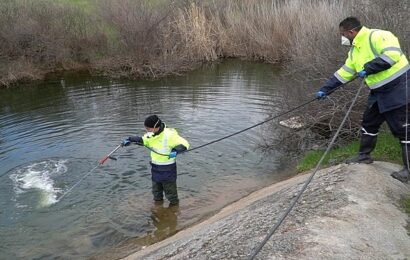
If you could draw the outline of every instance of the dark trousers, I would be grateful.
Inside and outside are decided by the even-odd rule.
[[[165,196],[169,201],[171,205],[175,205],[179,203],[178,195],[177,190],[177,186],[176,181],[170,182],[158,182],[152,181],[152,191],[154,198],[155,201],[162,201],[163,199],[163,195],[165,192]]]
[[[362,126],[362,134],[368,134],[373,135],[377,134],[382,123],[386,121],[393,135],[397,138],[402,142],[404,142],[406,138],[406,106],[405,105],[396,109],[382,113],[380,113],[377,103],[374,103],[372,106],[367,108],[363,115]],[[408,136],[407,138],[410,139],[410,126],[408,126]],[[407,115],[410,116],[410,111],[407,111]],[[408,123],[410,124],[410,119],[408,119]],[[408,107],[410,109],[410,103]]]

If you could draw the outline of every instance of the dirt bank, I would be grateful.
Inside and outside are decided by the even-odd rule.
[[[391,172],[398,169],[398,165],[382,162],[376,162],[370,165],[338,165],[318,172],[299,202],[280,228],[271,238],[258,255],[257,259],[406,259],[410,257],[410,240],[406,228],[408,217],[401,208],[401,199],[410,197],[410,185],[405,185],[390,177]],[[246,259],[288,207],[308,176],[301,175],[263,189],[225,208],[211,218],[197,225],[182,231],[170,238],[146,248],[125,259]]]

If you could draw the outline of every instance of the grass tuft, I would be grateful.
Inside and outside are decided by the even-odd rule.
[[[398,140],[390,133],[385,132],[381,132],[378,137],[378,139],[376,147],[372,154],[372,156],[375,160],[392,162],[393,163],[401,163],[401,149]],[[357,140],[345,146],[333,149],[329,153],[325,158],[323,162],[322,166],[325,167],[333,165],[344,162],[347,159],[357,154],[359,147],[359,141]],[[300,162],[297,167],[298,172],[302,172],[308,170],[313,169],[319,161],[325,150],[320,150],[316,151],[308,152]]]

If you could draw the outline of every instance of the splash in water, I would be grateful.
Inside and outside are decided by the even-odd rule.
[[[57,198],[62,189],[55,187],[54,177],[63,174],[67,172],[67,165],[66,167],[67,160],[45,160],[47,161],[37,162],[23,167],[16,170],[10,177],[13,181],[16,198],[27,192],[39,192],[39,200],[37,206],[40,207],[46,207],[57,202]],[[21,207],[26,205],[18,204]]]

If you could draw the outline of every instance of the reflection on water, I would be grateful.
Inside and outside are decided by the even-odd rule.
[[[167,207],[164,207],[163,203],[155,202],[151,209],[151,216],[152,222],[156,229],[152,234],[153,238],[162,240],[167,237],[176,233],[177,229],[177,219],[179,211],[179,205],[175,205]]]
[[[244,133],[200,149],[178,156],[178,191],[180,199],[180,208],[168,208],[167,202],[163,205],[154,205],[152,200],[148,150],[138,146],[123,147],[115,154],[117,161],[110,160],[94,171],[59,202],[59,197],[94,168],[99,159],[114,149],[125,136],[144,134],[143,121],[148,114],[158,114],[169,127],[176,128],[180,134],[188,139],[193,148],[263,121],[274,111],[279,85],[271,65],[230,61],[197,71],[182,77],[172,77],[157,81],[113,81],[102,78],[69,76],[51,78],[47,82],[36,85],[0,90],[0,234],[0,255],[6,259],[25,258],[114,258],[125,255],[166,237],[259,188],[286,178],[286,169],[291,163],[276,150],[266,154],[259,150],[261,128],[256,128]]]

